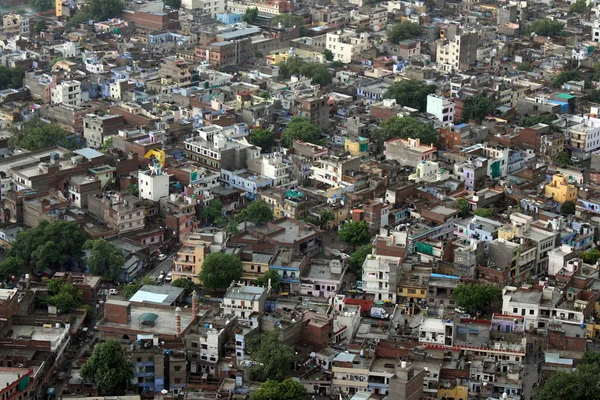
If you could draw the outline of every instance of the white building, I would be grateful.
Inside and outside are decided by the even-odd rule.
[[[419,343],[428,343],[446,346],[452,346],[454,341],[455,331],[455,324],[453,319],[446,319],[444,320],[436,318],[425,318],[419,327]]]
[[[548,275],[554,276],[562,269],[566,266],[567,261],[576,257],[576,254],[571,246],[563,244],[559,247],[553,249],[548,252]]]
[[[291,163],[286,162],[281,154],[277,153],[270,154],[263,154],[256,158],[250,159],[247,161],[249,170],[272,180],[273,181],[273,185],[278,187],[290,185],[291,181],[290,177],[291,175]]]
[[[450,171],[444,168],[440,168],[438,163],[433,161],[423,161],[418,164],[415,173],[409,175],[409,180],[413,180],[416,182],[436,182],[445,180],[450,178]]]
[[[583,119],[582,122],[577,125],[573,126],[568,129],[568,134],[570,137],[570,143],[572,150],[583,152],[592,152],[600,149],[600,118],[597,118],[590,116]]]
[[[228,315],[233,314],[237,316],[239,321],[248,321],[250,326],[254,327],[258,326],[258,317],[263,314],[265,301],[270,288],[249,285],[233,282],[228,289],[220,306],[224,313]]]
[[[202,12],[206,14],[210,14],[213,19],[217,13],[221,13],[225,11],[225,0],[182,0],[181,5],[182,8],[190,10],[202,10]]]
[[[459,34],[448,34],[445,40],[439,40],[436,55],[436,60],[441,66],[444,71],[451,72],[459,71],[462,65],[468,65],[476,62],[477,52],[477,46],[479,39],[477,32],[463,32]]]
[[[199,349],[196,351],[189,351],[190,371],[192,373],[201,374],[205,373],[209,376],[214,376],[217,371],[216,367],[220,357],[220,349],[224,340],[224,329],[220,329],[214,328],[211,324],[207,327],[198,328],[198,334],[192,333],[186,335],[186,341],[190,345],[185,345],[189,349]]]
[[[74,80],[66,80],[68,81],[63,81],[51,89],[51,104],[64,104],[74,106],[80,106],[84,101],[81,90],[81,82]]]
[[[431,94],[427,96],[427,113],[433,114],[443,125],[450,125],[454,123],[454,103],[450,100],[442,96]]]
[[[344,63],[350,63],[353,57],[368,49],[368,33],[357,33],[353,31],[343,31],[339,31],[326,34],[326,48],[332,52],[334,56],[334,60],[343,62]]]
[[[368,255],[363,264],[363,272],[362,276],[363,284],[363,290],[367,293],[375,295],[375,301],[390,301],[395,304],[396,302],[397,283],[399,266],[399,257]]]
[[[143,171],[139,171],[138,175],[139,189],[139,198],[155,201],[159,201],[161,198],[169,196],[169,175],[163,172],[159,166],[154,166],[149,170]]]
[[[272,186],[273,182],[272,179],[256,174],[249,172],[245,169],[233,171],[221,169],[221,180],[236,188],[243,190],[252,195],[256,195],[259,189],[263,187]]]

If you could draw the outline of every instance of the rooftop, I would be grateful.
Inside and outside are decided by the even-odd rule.
[[[177,299],[181,296],[185,289],[168,285],[155,286],[157,285],[144,285],[131,297],[130,302],[139,303],[157,304],[169,306],[173,305]]]

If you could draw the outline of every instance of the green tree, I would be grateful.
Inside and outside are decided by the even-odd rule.
[[[178,278],[171,283],[171,286],[176,287],[183,288],[185,296],[188,297],[196,290],[196,285],[192,280],[184,278]]]
[[[552,80],[551,85],[553,87],[561,87],[565,83],[571,81],[577,81],[586,80],[586,77],[577,71],[566,71],[561,73]],[[587,81],[586,84],[587,87]]]
[[[109,138],[103,142],[103,144],[100,150],[101,152],[105,153],[109,151],[113,146],[113,138],[111,137]]]
[[[234,219],[233,219],[229,221],[229,222],[226,229],[228,235],[237,235],[239,232],[238,222]]]
[[[181,0],[164,0],[163,2],[165,6],[168,6],[173,9],[177,9],[181,8]]]
[[[493,302],[501,299],[502,293],[501,289],[497,286],[484,284],[476,284],[470,283],[466,284],[460,283],[455,289],[452,294],[452,297],[460,308],[465,309],[468,313],[484,312],[489,305]]]
[[[97,385],[101,394],[105,396],[112,396],[123,393],[128,383],[134,376],[134,368],[132,363],[126,357],[124,350],[119,342],[114,340],[109,340],[96,346],[91,356],[81,368],[81,374],[83,378]]]
[[[593,248],[591,249],[580,253],[579,255],[582,259],[584,263],[591,264],[596,264],[596,263],[600,257],[600,252],[597,248]]]
[[[281,23],[284,28],[300,27],[300,28],[304,27],[304,19],[302,16],[293,14],[278,14],[274,19],[273,25],[276,26]]]
[[[325,48],[323,52],[324,55],[326,60],[328,61],[332,61],[334,60],[334,56],[333,52],[329,49]]]
[[[252,394],[251,400],[271,400],[275,399],[282,400],[305,400],[309,397],[306,388],[300,383],[289,378],[280,382],[273,380],[268,380],[260,386],[260,389]]]
[[[208,221],[213,222],[218,218],[223,216],[223,203],[217,199],[213,199],[209,201],[208,206],[204,207],[202,211],[202,218]]]
[[[259,12],[257,7],[253,7],[255,8],[247,8],[243,17],[243,21],[248,23],[249,24],[254,24],[256,21],[258,16],[258,12]]]
[[[39,119],[34,119],[24,123],[20,129],[14,128],[8,142],[10,146],[21,148],[28,150],[33,151],[57,145],[63,145],[67,143],[66,139],[69,134],[63,129],[55,124],[49,124]]]
[[[64,313],[68,313],[72,310],[82,305],[83,303],[81,292],[70,283],[62,279],[53,279],[48,282],[48,304],[56,306],[58,310]]]
[[[404,40],[413,38],[418,37],[421,33],[421,29],[419,24],[405,20],[393,25],[387,32],[388,40],[393,43],[396,44]]]
[[[558,153],[556,160],[557,163],[563,165],[569,165],[571,164],[571,160],[569,154],[565,151],[560,151],[562,152]]]
[[[548,125],[552,125],[556,120],[556,115],[552,114],[540,114],[526,117],[521,119],[520,125],[524,127],[529,127],[540,123]]]
[[[274,331],[265,332],[249,341],[250,356],[253,362],[250,372],[253,378],[262,381],[269,379],[280,381],[284,380],[289,374],[292,368],[292,364],[296,359],[295,352],[293,348],[284,344],[279,341],[279,330]]]
[[[361,246],[369,243],[371,239],[371,235],[369,231],[368,227],[365,221],[354,221],[352,222],[346,222],[343,226],[338,232],[338,235],[340,239],[353,247],[353,251],[356,251],[356,246]]]
[[[24,270],[24,262],[21,258],[15,257],[8,257],[1,262],[0,263],[0,281],[4,281],[9,278],[13,276],[18,277]]]
[[[473,214],[480,217],[487,218],[492,217],[494,214],[494,209],[492,208],[479,208],[475,210],[474,210]]]
[[[267,129],[258,128],[251,131],[250,139],[251,143],[259,147],[264,151],[266,150],[270,150],[275,141],[274,135],[272,131]]]
[[[270,278],[271,282],[271,288],[274,289],[278,288],[279,284],[280,277],[277,271],[270,269],[266,271],[264,275],[256,280],[255,284],[259,286],[268,286],[269,280]]]
[[[200,273],[198,277],[204,286],[211,288],[214,290],[227,288],[233,281],[237,281],[241,278],[243,271],[242,263],[235,255],[217,252],[215,253],[211,253],[206,256]]]
[[[567,215],[574,215],[576,210],[576,205],[574,201],[566,201],[561,205],[561,209],[560,210],[562,214]]]
[[[139,196],[139,189],[137,184],[133,183],[132,183],[128,185],[127,192],[129,195],[137,197]]]
[[[241,222],[245,221],[250,222],[257,225],[261,225],[273,220],[273,209],[268,204],[260,200],[256,200],[251,203],[237,215],[237,220]]]
[[[312,79],[313,83],[323,86],[329,85],[332,81],[332,76],[331,74],[325,65],[318,63],[309,63],[298,57],[290,57],[284,62],[277,63],[279,70],[279,76],[285,79],[289,78],[293,75],[301,75]]]
[[[582,14],[588,12],[591,8],[590,4],[589,6],[587,0],[578,0],[570,6],[570,13]]]
[[[559,399],[580,400],[600,400],[600,391],[597,390],[600,385],[600,367],[594,364],[580,364],[575,372],[567,371],[559,371],[552,375],[543,385],[539,391],[538,400],[555,400]]]
[[[540,36],[555,36],[561,34],[564,27],[564,24],[558,21],[555,21],[548,18],[538,19],[533,22],[526,27],[525,33],[529,35],[534,33]]]
[[[285,146],[292,149],[294,140],[300,140],[314,144],[318,144],[320,140],[320,131],[318,127],[314,125],[305,117],[293,117],[282,134],[281,137]]]
[[[33,270],[42,271],[47,269],[56,270],[65,269],[81,261],[83,256],[83,247],[89,236],[86,232],[81,231],[76,223],[61,220],[50,223],[43,219],[37,227],[20,231],[7,255],[22,259],[26,266],[30,266]]]
[[[329,222],[334,221],[335,219],[335,215],[332,211],[328,210],[322,210],[319,216],[319,222],[322,229],[327,229]]]
[[[481,123],[485,117],[491,113],[496,106],[495,101],[491,99],[482,94],[478,94],[478,95],[466,97],[462,102],[463,105],[462,116],[463,121],[468,122],[472,120],[476,121],[477,123]]]
[[[532,67],[531,63],[527,62],[520,62],[522,63],[517,63],[517,70],[522,71],[529,72],[533,71],[533,67]]]
[[[365,260],[368,255],[372,254],[372,244],[368,244],[360,247],[350,255],[349,261],[349,265],[356,274],[360,271]]]
[[[88,22],[89,18],[85,8],[84,9],[75,13],[76,14],[70,17],[68,22],[65,26],[69,28],[79,27],[80,25]]]
[[[45,20],[38,20],[34,28],[34,30],[36,33],[43,32],[47,31],[48,27],[48,26]]]
[[[54,9],[56,3],[52,0],[29,0],[29,6],[34,10],[38,12],[42,12]]]
[[[124,8],[124,3],[120,0],[90,0],[87,4],[86,15],[88,19],[96,21],[102,21],[120,16]]]
[[[380,128],[373,133],[373,139],[378,148],[383,152],[384,146],[384,142],[389,140],[398,138],[407,139],[411,138],[420,139],[422,144],[437,146],[438,142],[438,132],[434,129],[432,124],[423,122],[417,118],[409,117],[393,117],[386,120],[381,124]]]
[[[467,200],[463,198],[459,198],[457,201],[458,205],[458,207],[461,211],[461,217],[464,218],[468,216],[469,215],[469,211],[468,202]]]
[[[89,250],[89,255],[86,260],[90,273],[96,275],[100,275],[105,281],[113,281],[117,280],[122,272],[124,264],[123,250],[113,243],[102,239],[90,239],[84,244],[84,249]]]
[[[583,354],[580,365],[583,364],[595,365],[600,368],[600,353],[593,351],[585,351]]]
[[[146,285],[155,286],[157,282],[150,276],[144,276],[143,278],[137,281],[128,284],[123,287],[123,296],[127,299],[131,298],[140,288]]]
[[[20,89],[23,85],[23,81],[25,77],[25,69],[22,67],[11,68],[3,66],[0,66],[0,90],[9,89]]]
[[[405,106],[415,108],[422,112],[425,112],[427,107],[427,96],[436,92],[436,86],[427,84],[423,81],[413,80],[402,80],[391,85],[386,92],[383,98],[395,99],[397,104],[401,106]]]

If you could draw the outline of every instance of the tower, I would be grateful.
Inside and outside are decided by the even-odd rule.
[[[390,400],[418,400],[422,398],[423,394],[423,386],[425,371],[423,370],[416,372],[414,364],[402,361],[395,368],[395,375],[390,380],[388,396]]]
[[[181,337],[181,315],[182,311],[180,307],[177,307],[175,310],[176,331],[176,337],[179,338]]]

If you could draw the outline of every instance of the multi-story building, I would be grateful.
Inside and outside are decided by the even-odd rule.
[[[399,265],[400,259],[395,257],[372,255],[368,255],[363,264],[363,271],[362,275],[363,285],[363,290],[367,293],[375,295],[375,300],[396,303],[398,275],[399,271]]]
[[[454,124],[454,103],[449,99],[445,97],[438,95],[431,94],[427,96],[427,113],[433,114],[443,125],[450,125]]]
[[[166,172],[162,170],[162,166],[154,164],[150,170],[140,170],[138,173],[139,194],[140,198],[155,201],[159,201],[161,198],[169,196],[169,176]]]
[[[134,196],[118,194],[114,195],[106,194],[99,194],[95,196],[88,196],[88,211],[93,215],[99,218],[109,225],[113,229],[117,230],[121,234],[143,229],[145,225],[145,217],[144,208],[142,200]]]
[[[312,179],[330,186],[335,187],[343,184],[343,177],[348,175],[350,171],[359,171],[361,159],[358,157],[345,158],[339,157],[330,157],[328,158],[321,158],[314,162],[311,167],[312,173]]]
[[[159,392],[166,389],[165,384],[165,352],[159,347],[159,335],[138,335],[136,347],[126,353],[134,367],[134,377],[137,381],[137,386],[139,391],[152,393]]]
[[[469,239],[484,240],[486,249],[489,242],[498,237],[498,232],[502,225],[501,223],[494,220],[477,216],[472,217],[460,221],[454,222],[455,229],[453,234],[462,239]]]
[[[552,198],[555,201],[561,204],[563,204],[568,201],[575,202],[577,201],[577,195],[578,191],[577,187],[569,182],[569,177],[562,174],[555,174],[552,178],[552,182],[545,186],[545,195]]]
[[[580,123],[569,128],[567,137],[570,137],[570,147],[573,151],[580,152],[592,152],[600,149],[600,119],[593,116],[589,116],[586,118],[582,119]]]
[[[386,160],[395,160],[401,165],[415,167],[420,163],[424,161],[434,161],[437,150],[433,145],[421,144],[420,139],[407,139],[397,138],[385,142],[385,154]]]
[[[162,60],[158,73],[159,77],[163,79],[164,82],[169,83],[174,83],[180,86],[187,86],[191,84],[192,80],[192,72],[188,63],[183,59],[172,56],[171,57],[167,57]]]
[[[320,97],[297,97],[295,100],[294,115],[307,118],[313,124],[319,127],[323,131],[328,131],[330,124],[329,118],[330,106],[327,95]]]
[[[477,48],[479,40],[479,34],[475,31],[464,31],[460,32],[458,26],[454,24],[446,25],[446,29],[442,38],[437,43],[436,62],[440,64],[443,70],[450,72],[466,69],[476,62],[477,52]]]
[[[264,313],[264,304],[271,287],[262,287],[247,285],[243,283],[237,283],[233,282],[228,289],[220,306],[224,313],[228,315],[232,314],[238,317],[238,321],[247,321],[251,327],[256,327],[258,323],[258,317]]]
[[[189,233],[183,241],[183,247],[180,249],[174,262],[174,267],[172,271],[173,280],[181,278],[192,280],[196,283],[199,283],[198,275],[201,272],[203,263],[206,256],[210,251],[210,246],[212,242],[206,238],[201,234],[195,233]]]
[[[101,148],[108,137],[118,134],[119,129],[123,128],[125,124],[123,116],[119,115],[104,115],[100,116],[95,114],[86,114],[83,119],[83,129],[84,137],[88,146],[94,148]]]
[[[186,154],[191,160],[199,162],[201,165],[211,169],[224,169],[232,171],[243,169],[247,167],[247,158],[258,158],[260,155],[260,149],[247,143],[235,139],[229,138],[222,133],[223,128],[213,125],[202,128],[198,130],[199,136],[188,139],[184,141]]]
[[[332,52],[334,56],[334,60],[340,61],[344,63],[350,63],[354,57],[358,56],[363,51],[368,49],[368,33],[359,33],[352,31],[346,31],[338,30],[340,31],[327,33],[326,40],[326,48]]]
[[[2,16],[3,29],[3,33],[7,38],[13,36],[19,35],[25,37],[29,37],[30,31],[30,22],[29,18],[19,14],[15,14],[9,13]]]
[[[225,330],[220,328],[215,327],[211,324],[201,324],[186,333],[185,338],[186,349],[188,354],[189,359],[190,373],[200,375],[205,374],[211,377],[215,377],[218,373],[219,368],[217,366],[222,354],[222,349],[225,338]]]
[[[81,82],[76,80],[67,80],[59,83],[51,89],[51,104],[63,104],[73,106],[81,106],[83,102],[89,100],[84,95],[81,90]]]

